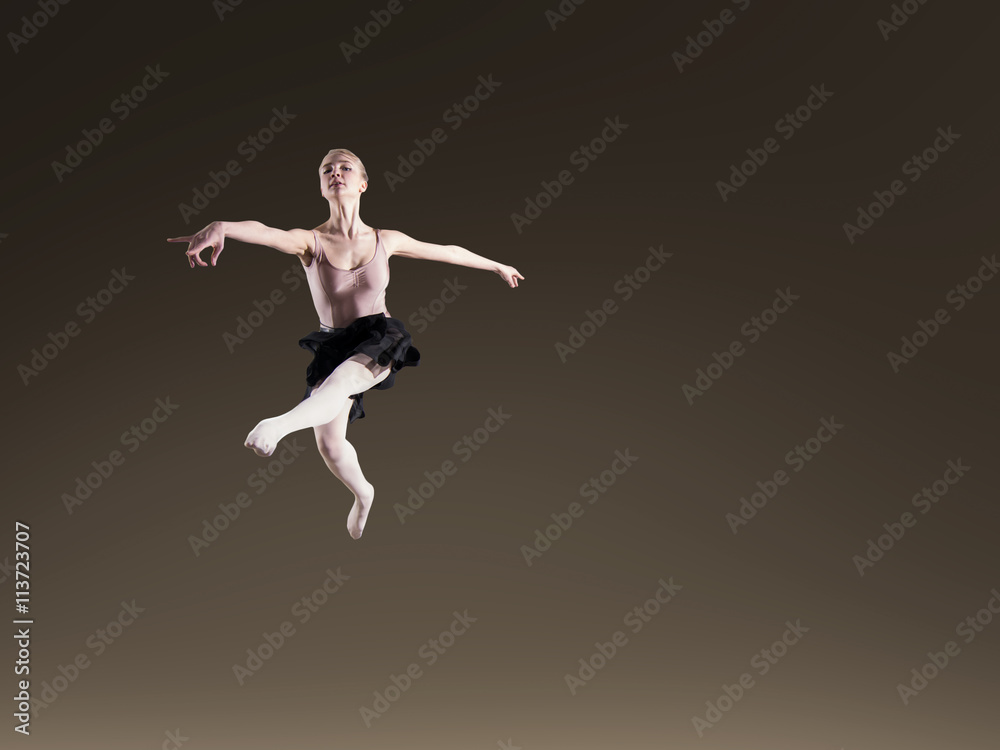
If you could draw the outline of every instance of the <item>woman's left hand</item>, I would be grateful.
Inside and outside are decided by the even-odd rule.
[[[523,280],[525,278],[512,266],[499,264],[495,272],[501,276],[508,285],[515,289],[518,285],[517,280],[519,279]]]

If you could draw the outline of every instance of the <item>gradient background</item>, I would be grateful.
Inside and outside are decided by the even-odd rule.
[[[795,2],[585,3],[553,30],[545,14],[553,2],[411,2],[349,63],[340,50],[384,3],[245,2],[220,19],[210,0],[165,4],[70,2],[16,54],[9,43],[0,230],[5,259],[8,463],[0,593],[13,599],[14,519],[31,524],[32,693],[37,698],[80,653],[91,662],[47,707],[36,706],[29,739],[4,728],[0,746],[106,750],[175,747],[165,733],[180,731],[184,750],[392,748],[867,750],[995,749],[1000,625],[992,621],[967,645],[955,626],[986,606],[998,585],[996,278],[957,312],[944,298],[996,251],[997,156],[995,87],[999,8],[986,3],[930,1],[886,41],[875,24],[892,13],[890,2]],[[282,279],[298,260],[230,240],[216,268],[189,269],[182,246],[163,241],[220,219],[312,228],[328,217],[316,170],[330,147],[355,150],[371,175],[362,220],[513,265],[526,277],[517,289],[475,269],[394,258],[387,307],[407,323],[424,361],[366,399],[367,417],[347,432],[378,495],[362,541],[343,528],[352,497],[324,466],[308,431],[290,436],[306,449],[209,547],[194,555],[189,540],[267,464],[241,444],[253,425],[298,403],[309,358],[296,341],[319,324],[305,288]],[[715,186],[821,83],[835,95],[727,202]],[[852,560],[957,458],[973,468],[862,577]],[[384,175],[489,73],[502,85],[403,183],[390,190]],[[61,499],[166,397],[180,407],[71,515]],[[841,227],[896,178],[908,191],[853,245]],[[734,536],[725,516],[779,468],[792,480]],[[952,320],[896,374],[886,354],[943,306]],[[71,175],[57,181],[51,164],[103,117],[117,126]],[[519,234],[509,218],[562,169],[574,170],[575,182]],[[670,56],[728,6],[737,20],[681,73]],[[232,354],[221,337],[275,288],[288,299]],[[177,208],[232,158],[244,169],[190,224]],[[680,390],[735,339],[747,350],[692,406]],[[574,500],[586,513],[529,567],[520,550]],[[962,651],[905,706],[896,687],[952,639]],[[609,297],[620,309],[564,364],[554,348]],[[460,469],[402,524],[392,507],[450,458]],[[629,642],[573,696],[564,679],[619,629]],[[26,386],[17,369],[71,320],[83,331]],[[286,620],[296,633],[241,686],[232,669]],[[962,136],[915,184],[900,169],[947,125]],[[612,287],[660,244],[674,256],[627,302]],[[756,684],[700,738],[692,721],[747,671]],[[415,661],[424,673],[368,728],[359,712]],[[582,174],[569,158],[617,115],[629,128]],[[109,107],[156,63],[170,75],[123,121]],[[783,457],[814,434],[825,416],[846,426],[797,474]],[[779,287],[801,297],[755,344],[739,328],[770,305]],[[449,625],[456,609],[478,619],[433,666],[417,652]],[[136,279],[88,324],[75,311],[122,267]],[[684,588],[636,634],[622,619],[654,594],[662,577]],[[296,117],[250,164],[236,150],[269,121],[274,106]],[[763,676],[750,663],[797,619],[810,631]],[[291,607],[321,585],[329,567],[351,578],[304,624]],[[591,506],[579,491],[626,449],[639,459]],[[513,416],[465,463],[452,450],[498,407]],[[133,599],[145,611],[100,655],[87,642]],[[414,326],[412,316],[438,296],[448,278],[469,286],[432,324]],[[3,31],[16,33],[38,4],[19,0],[4,8]],[[15,694],[14,650],[8,649],[4,691]]]

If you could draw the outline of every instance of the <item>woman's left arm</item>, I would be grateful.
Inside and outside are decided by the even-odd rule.
[[[516,269],[481,256],[457,245],[441,245],[418,241],[398,230],[382,230],[381,235],[388,255],[443,262],[497,273],[512,287],[518,287],[517,279],[525,279]]]

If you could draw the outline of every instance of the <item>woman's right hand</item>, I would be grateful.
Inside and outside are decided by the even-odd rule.
[[[200,254],[205,249],[210,247],[214,248],[210,263],[214,267],[219,256],[223,250],[225,237],[223,223],[217,221],[211,223],[194,235],[166,239],[170,242],[188,242],[189,246],[186,252],[191,269],[195,267],[195,263],[202,266],[209,265],[201,259]]]

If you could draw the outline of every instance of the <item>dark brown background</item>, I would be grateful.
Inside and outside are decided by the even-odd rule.
[[[954,631],[1000,584],[996,539],[997,278],[956,313],[944,296],[996,251],[996,5],[931,0],[886,41],[875,24],[893,11],[889,2],[755,2],[681,74],[670,57],[729,3],[585,3],[553,31],[544,15],[553,3],[410,2],[349,64],[338,47],[384,3],[244,2],[221,21],[208,2],[68,4],[16,55],[8,45],[2,215],[6,284],[8,475],[1,560],[13,564],[13,520],[31,524],[34,696],[81,652],[92,664],[32,721],[31,738],[15,737],[9,717],[2,747],[156,749],[178,728],[189,750],[364,748],[738,748],[742,750],[994,749],[1000,624],[990,623],[967,646]],[[163,241],[219,219],[311,228],[327,218],[315,171],[331,147],[354,149],[371,174],[362,219],[513,265],[526,277],[517,289],[474,269],[394,258],[387,307],[406,322],[453,278],[469,288],[414,339],[425,361],[365,400],[369,416],[348,431],[378,496],[363,540],[352,541],[343,527],[351,496],[324,466],[307,431],[292,436],[308,449],[199,557],[187,541],[267,463],[241,445],[252,426],[298,402],[309,357],[295,342],[318,324],[304,285],[293,294],[281,276],[295,261],[268,249],[230,241],[216,268],[189,269],[181,246]],[[849,244],[842,227],[947,125],[962,137],[864,236]],[[724,517],[830,416],[846,427],[734,537]],[[283,105],[297,118],[189,225],[176,208]],[[615,115],[630,127],[521,235],[509,218]],[[383,175],[488,73],[503,84],[407,181],[391,192]],[[835,95],[725,204],[714,186],[821,83]],[[170,76],[61,183],[50,166],[156,63]],[[972,470],[861,578],[851,560],[959,457]],[[519,551],[626,447],[639,460],[530,568]],[[786,286],[801,297],[693,406],[680,391]],[[165,397],[180,408],[70,516],[60,498]],[[499,406],[513,417],[404,525],[392,509]],[[232,355],[221,336],[276,287],[292,296]],[[27,387],[16,372],[48,336],[75,319],[83,330]],[[943,306],[952,320],[896,374],[885,355]],[[297,633],[241,687],[232,668],[286,619]],[[554,347],[610,296],[620,310],[565,364]],[[619,628],[629,642],[574,696],[563,679]],[[962,652],[906,706],[896,688],[951,639]],[[415,661],[424,674],[368,729],[358,710]],[[700,739],[691,721],[746,671],[757,684]],[[674,256],[626,303],[611,288],[661,244]],[[88,325],[74,311],[123,266],[136,280]],[[684,589],[635,635],[622,619],[670,577]],[[338,566],[351,579],[304,625],[290,611]],[[464,609],[479,620],[431,667],[417,653]],[[763,677],[750,660],[781,635],[789,619],[811,630]],[[146,611],[100,656],[86,642],[133,599]],[[15,32],[38,5],[20,0],[4,8],[2,29]],[[15,694],[12,649],[3,691]]]

